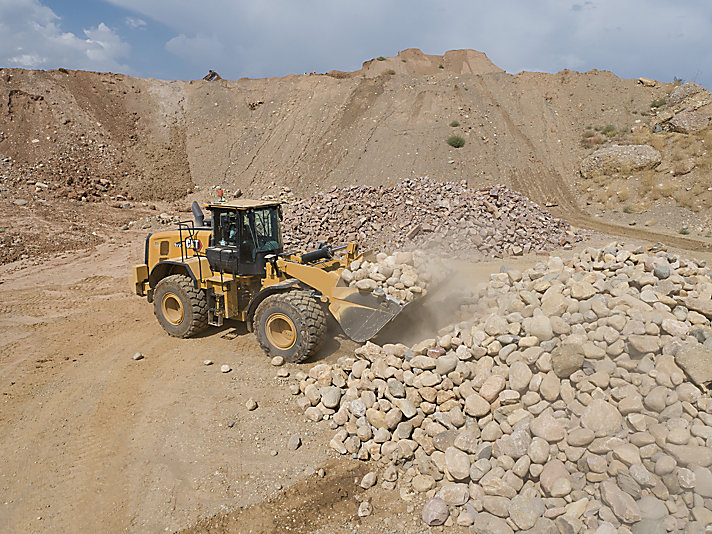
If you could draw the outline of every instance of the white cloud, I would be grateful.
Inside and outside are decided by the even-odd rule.
[[[176,37],[169,40],[165,46],[166,50],[178,57],[191,63],[197,65],[204,64],[206,69],[212,66],[211,61],[225,56],[225,50],[221,42],[216,37],[202,34],[194,35],[189,37],[184,34],[181,34]]]
[[[701,0],[674,3],[667,0],[579,0],[570,3],[559,0],[515,0],[456,2],[433,2],[429,0],[363,0],[356,2],[341,0],[272,0],[265,2],[250,0],[152,0],[107,0],[112,3],[159,22],[172,30],[175,36],[165,48],[198,70],[210,65],[225,76],[270,76],[309,71],[358,68],[362,61],[381,55],[391,55],[404,48],[417,47],[428,53],[442,53],[453,48],[472,48],[484,51],[499,65],[512,73],[532,65],[555,72],[565,68],[584,69],[610,69],[622,76],[648,75],[670,80],[676,74],[690,79],[700,69],[712,83],[712,73],[705,72],[712,61],[712,3]]]
[[[120,36],[102,22],[95,27],[85,29],[83,37],[62,30],[60,18],[49,8],[43,5],[37,0],[0,0],[0,66],[32,68],[55,68],[61,66],[76,69],[131,72],[130,68],[120,61],[130,56],[130,45],[122,40]]]
[[[144,29],[147,25],[146,21],[142,19],[137,17],[132,17],[130,16],[125,18],[125,24],[133,29]]]

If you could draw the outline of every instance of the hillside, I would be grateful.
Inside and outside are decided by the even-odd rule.
[[[6,157],[3,170],[5,197],[17,198],[19,186],[30,176],[29,195],[92,200],[101,198],[147,200],[177,200],[192,192],[204,200],[215,185],[250,195],[277,194],[286,186],[298,197],[334,186],[395,184],[405,178],[422,176],[451,181],[466,180],[471,186],[506,184],[581,226],[608,231],[579,207],[603,214],[615,210],[624,218],[661,206],[680,205],[671,228],[692,215],[691,207],[706,217],[712,193],[701,190],[696,207],[675,198],[676,188],[668,185],[644,200],[645,192],[615,181],[583,181],[578,171],[582,160],[596,148],[618,143],[629,144],[642,137],[672,155],[677,144],[666,141],[667,132],[644,134],[656,120],[650,102],[666,100],[673,85],[618,78],[608,71],[506,74],[480,52],[460,50],[433,57],[411,48],[394,57],[369,60],[357,72],[302,75],[274,79],[171,82],[118,75],[61,70],[49,71],[0,69],[0,153]],[[449,135],[460,135],[465,141],[463,148],[453,148],[444,141]],[[697,140],[687,157],[705,157]],[[674,238],[678,246],[691,246],[684,239]],[[702,223],[697,234],[702,238],[708,228]],[[47,184],[45,189],[34,187],[34,180]],[[607,135],[590,135],[605,128]]]

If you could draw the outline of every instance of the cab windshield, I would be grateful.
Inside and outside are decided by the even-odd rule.
[[[279,221],[279,208],[273,207],[255,209],[247,212],[247,216],[249,223],[249,227],[253,241],[256,246],[256,252],[270,252],[282,250],[282,239]]]

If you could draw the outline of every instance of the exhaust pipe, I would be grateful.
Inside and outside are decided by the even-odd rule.
[[[196,227],[203,227],[205,223],[204,222],[204,214],[200,206],[197,201],[193,201],[191,209],[195,220]]]

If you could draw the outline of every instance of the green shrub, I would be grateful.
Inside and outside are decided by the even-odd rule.
[[[665,98],[661,98],[659,99],[653,100],[650,105],[651,108],[657,108],[662,106],[666,103],[666,99]]]
[[[444,69],[444,67],[441,63],[439,66],[439,69]]]
[[[457,120],[453,120],[449,125],[451,127],[456,127],[460,125],[460,124]]]
[[[456,135],[450,135],[446,140],[447,143],[451,146],[455,148],[460,148],[464,146],[465,144],[465,140],[463,137]]]
[[[688,228],[686,227],[684,227],[679,230],[679,234],[686,235],[688,235],[690,232]]]
[[[674,86],[678,86],[682,85],[684,81],[682,78],[678,77],[674,77],[673,80],[673,84]]]
[[[396,73],[396,71],[392,69],[388,69],[386,72],[386,74],[391,75],[395,75]]]
[[[613,137],[617,134],[616,129],[613,125],[607,125],[601,130],[603,134],[607,137]]]
[[[379,61],[385,61],[386,59],[385,57],[381,56],[380,56],[376,59]]]
[[[634,213],[634,208],[633,210],[632,206],[625,206],[623,210],[623,212],[627,214],[631,214]]]

